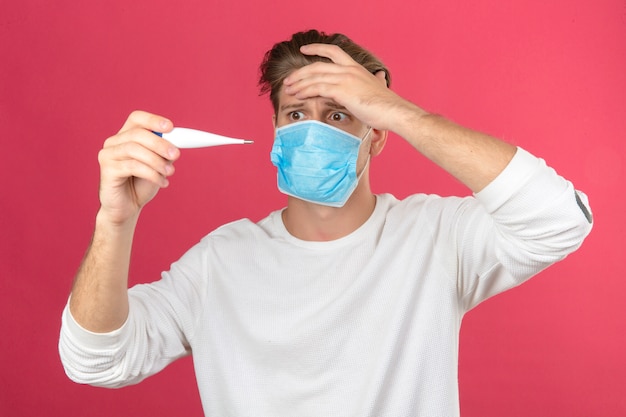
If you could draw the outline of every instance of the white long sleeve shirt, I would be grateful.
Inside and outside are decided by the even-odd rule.
[[[457,372],[459,331],[463,314],[485,299],[517,285],[577,249],[592,227],[585,196],[538,159],[520,148],[508,166],[489,186],[472,197],[462,198],[417,194],[400,201],[389,195],[378,195],[375,211],[366,223],[349,235],[327,243],[298,240],[286,231],[278,210],[257,224],[245,219],[222,226],[194,246],[156,282],[129,289],[130,314],[123,327],[107,334],[94,334],[80,327],[65,308],[59,348],[68,376],[78,382],[110,387],[136,383],[178,358],[193,352],[196,377],[206,416],[268,417],[291,416],[394,416],[450,417],[459,415]]]

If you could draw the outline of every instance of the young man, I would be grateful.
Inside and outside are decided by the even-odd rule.
[[[151,131],[170,131],[173,123],[162,117],[141,112],[132,113],[118,134],[108,139],[99,155],[101,170],[100,201],[93,241],[79,271],[63,319],[59,350],[68,375],[76,381],[111,387],[138,382],[180,357],[192,353],[204,410],[207,416],[453,416],[459,413],[457,378],[458,336],[463,314],[486,298],[517,285],[578,248],[592,227],[585,196],[535,157],[521,149],[426,112],[388,89],[389,72],[380,61],[344,36],[309,31],[274,46],[262,63],[261,85],[274,102],[276,135],[271,157],[278,170],[278,187],[289,196],[287,206],[255,224],[246,219],[219,227],[191,249],[157,282],[126,289],[132,236],[141,209],[167,182],[180,151]],[[388,194],[374,195],[369,186],[369,160],[381,152],[391,130],[474,191],[474,197],[460,198],[415,194],[401,201]],[[242,263],[240,252],[248,255]]]

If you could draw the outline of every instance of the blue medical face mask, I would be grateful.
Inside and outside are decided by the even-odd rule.
[[[272,163],[278,168],[278,188],[282,193],[318,204],[335,207],[342,207],[356,188],[359,180],[365,169],[357,176],[357,160],[362,140],[342,130],[315,120],[310,120],[290,124],[276,129],[274,144],[270,155]]]

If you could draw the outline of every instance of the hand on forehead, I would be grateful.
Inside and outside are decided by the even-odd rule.
[[[337,45],[321,44],[309,44],[301,47],[302,54],[315,55],[327,58],[332,62],[315,62],[295,70],[284,79],[282,92],[287,96],[302,100],[318,97],[325,98],[343,106],[365,124],[378,128],[377,125],[384,126],[380,121],[381,116],[388,108],[379,99],[389,95],[384,70],[374,75],[363,66],[358,63]]]

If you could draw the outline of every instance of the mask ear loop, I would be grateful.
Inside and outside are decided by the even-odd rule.
[[[360,174],[358,174],[357,179],[357,183],[359,182],[361,178],[364,174],[369,164],[371,158],[369,154],[368,155],[365,165],[362,170]]]
[[[368,129],[365,134],[361,139],[361,141],[364,141],[372,131],[372,127],[370,126],[368,126]]]
[[[368,153],[367,159],[365,165],[362,170],[360,174],[357,175],[357,183],[358,183],[366,170],[369,164],[371,159],[371,155]],[[372,128],[373,127],[369,126],[367,131],[361,140],[361,144],[362,144],[372,131]]]

